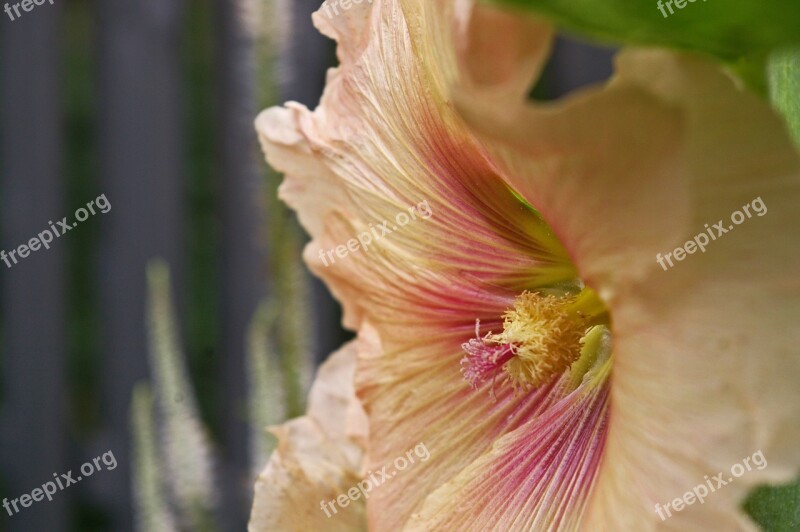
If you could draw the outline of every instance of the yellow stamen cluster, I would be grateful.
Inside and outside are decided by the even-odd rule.
[[[571,296],[559,297],[528,292],[523,292],[515,301],[514,308],[507,311],[504,315],[504,329],[503,333],[486,336],[485,341],[501,344],[510,344],[515,355],[505,366],[505,370],[514,386],[521,388],[534,388],[546,383],[554,375],[563,373],[581,355],[581,340],[584,336],[589,325],[589,319],[574,310],[576,298]]]

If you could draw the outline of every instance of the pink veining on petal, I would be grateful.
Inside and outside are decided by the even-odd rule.
[[[479,334],[479,321],[476,321],[476,337],[463,344],[462,348],[467,354],[461,361],[463,377],[476,389],[491,378],[493,383],[499,374],[503,371],[503,367],[514,355],[511,344],[492,344],[481,338]]]
[[[578,530],[602,461],[608,426],[610,380],[606,378],[601,383],[585,384],[564,396],[564,378],[548,391],[535,390],[536,394],[543,393],[547,398],[547,407],[527,423],[499,439],[489,453],[473,463],[452,483],[443,487],[428,498],[424,507],[415,515],[410,527],[414,530],[431,529],[454,530],[484,527],[502,530]],[[452,502],[455,498],[463,508],[474,508],[474,511],[452,511]]]

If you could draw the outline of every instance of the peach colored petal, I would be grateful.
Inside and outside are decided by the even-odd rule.
[[[793,479],[800,465],[800,387],[800,360],[795,353],[800,336],[794,323],[800,315],[800,286],[793,268],[800,263],[800,246],[787,230],[800,222],[800,166],[784,126],[764,102],[738,88],[714,66],[700,59],[666,52],[642,51],[624,53],[618,62],[618,73],[607,87],[589,90],[561,102],[547,106],[492,101],[467,84],[458,94],[459,107],[505,170],[509,183],[539,210],[566,245],[584,279],[605,298],[612,312],[615,358],[611,424],[605,460],[585,523],[587,530],[673,530],[748,529],[752,526],[738,507],[743,497],[756,483]],[[753,218],[665,272],[656,262],[656,253],[666,254],[760,196],[769,209],[768,215]],[[667,503],[761,449],[770,467],[749,472],[700,504],[691,505],[662,523],[654,505]]]
[[[473,393],[460,376],[461,344],[472,335],[475,318],[481,318],[487,327],[498,326],[500,316],[520,290],[533,285],[549,265],[542,263],[544,256],[566,279],[575,276],[562,257],[543,249],[535,216],[513,196],[459,125],[441,94],[428,91],[446,69],[430,70],[416,59],[406,36],[404,18],[396,3],[375,4],[381,15],[371,17],[373,39],[354,65],[345,63],[330,83],[319,109],[311,113],[296,104],[285,110],[271,110],[259,117],[258,128],[271,164],[288,175],[281,196],[298,209],[302,221],[314,238],[306,251],[306,259],[344,303],[347,324],[366,333],[368,315],[380,348],[364,350],[364,395],[380,424],[372,428],[380,445],[370,457],[370,465],[386,463],[422,440],[433,454],[423,469],[396,478],[370,498],[374,527],[400,527],[420,497],[479,456],[491,442],[485,435],[500,435],[522,423],[539,406],[534,397],[518,402],[507,389],[493,405],[487,391]],[[385,239],[366,254],[354,255],[326,269],[316,254],[319,248],[328,249],[345,242],[369,224],[389,217],[422,199],[429,201],[434,216]],[[343,122],[369,134],[350,144],[338,130]],[[410,388],[419,393],[416,407],[406,393]],[[410,412],[422,412],[422,419],[408,416]],[[387,384],[389,393],[371,383]],[[466,239],[453,238],[454,234],[470,235]],[[433,422],[451,420],[451,426]],[[430,400],[435,408],[425,411]]]
[[[356,2],[349,2],[344,5],[336,0],[325,0],[318,11],[313,14],[314,23],[321,33],[338,42],[337,53],[340,62],[345,63],[355,61],[366,46],[370,36],[368,32],[370,15],[371,15],[373,0],[363,0]]]
[[[676,514],[669,526],[684,530],[702,530],[730,515],[746,521],[738,505],[748,491],[761,482],[788,482],[800,471],[800,386],[800,357],[796,354],[800,333],[796,325],[800,312],[800,285],[795,270],[800,261],[800,246],[790,229],[800,224],[800,164],[782,123],[762,101],[737,89],[731,81],[701,60],[687,58],[661,59],[656,53],[626,56],[620,64],[621,74],[651,85],[657,95],[674,105],[683,104],[687,114],[686,180],[691,191],[689,230],[662,251],[671,250],[722,218],[729,229],[731,213],[760,197],[768,210],[764,216],[754,216],[710,244],[704,254],[696,253],[666,272],[659,268],[642,284],[622,293],[612,308],[619,331],[614,417],[620,428],[609,437],[607,467],[602,474],[592,515],[609,515],[631,498],[630,485],[641,485],[654,475],[665,480],[640,496],[637,506],[674,499],[710,475],[725,472],[755,452],[762,451],[769,465],[762,470],[754,469],[710,497],[704,505],[694,505]],[[666,421],[648,434],[634,427],[651,426],[653,417]],[[647,516],[643,510],[628,517],[643,522]],[[669,218],[676,210],[666,203],[662,215]],[[670,439],[657,438],[669,428]],[[621,523],[619,514],[610,523]],[[653,366],[660,370],[654,378]]]
[[[266,111],[258,118],[257,127],[270,163],[288,175],[280,194],[295,209],[313,238],[304,255],[314,271],[327,282],[344,306],[346,325],[357,329],[366,307],[389,319],[421,298],[430,300],[431,307],[460,305],[463,297],[474,299],[486,281],[496,284],[504,296],[495,304],[502,309],[521,287],[575,276],[564,253],[550,235],[543,234],[543,227],[497,177],[492,167],[440,93],[430,92],[431,86],[441,86],[447,71],[456,72],[455,64],[432,71],[416,58],[399,6],[393,2],[375,2],[367,31],[373,38],[368,43],[348,34],[363,48],[344,57],[358,57],[352,62],[345,62],[331,79],[319,107],[313,113],[296,104]],[[415,222],[373,244],[368,253],[353,253],[345,260],[326,267],[318,253],[333,249],[423,200],[429,202],[432,218]],[[453,239],[454,234],[470,235],[470,239]],[[453,292],[465,294],[451,302]]]
[[[431,92],[430,87],[442,87],[457,70],[455,53],[424,63],[417,59],[448,51],[446,38],[475,31],[468,12],[442,3],[459,23],[435,31],[443,43],[408,42],[404,14],[395,3],[375,4],[368,31],[375,37],[357,56],[356,64],[345,63],[331,79],[320,107],[312,113],[297,105],[261,114],[257,126],[271,164],[288,175],[280,194],[300,211],[301,220],[314,238],[305,257],[344,302],[348,325],[360,328],[362,365],[361,392],[375,421],[369,467],[386,463],[422,440],[431,451],[431,459],[421,468],[397,477],[370,496],[370,525],[377,529],[398,529],[424,497],[488,451],[493,441],[546,411],[559,397],[549,385],[532,394],[516,397],[510,388],[497,390],[495,403],[486,388],[472,391],[460,375],[461,344],[472,336],[475,318],[480,318],[486,331],[501,328],[500,317],[521,290],[574,277],[575,273],[532,212],[509,191],[455,115],[442,93]],[[325,268],[315,252],[341,244],[371,222],[387,218],[419,198],[430,201],[433,217],[396,235],[372,249],[369,255],[353,255],[334,267]],[[540,24],[526,25],[480,8],[488,25],[524,43],[515,49],[534,53],[539,59],[520,53],[528,72],[513,77],[511,65],[493,70],[487,58],[483,71],[503,73],[510,81],[509,96],[521,95],[525,83],[541,66],[552,33]],[[356,140],[348,139],[344,129],[369,132]],[[425,20],[409,14],[409,20]]]
[[[485,89],[492,89],[496,96],[515,100],[526,96],[534,82],[539,76],[550,54],[553,32],[550,25],[528,16],[511,16],[506,12],[480,3],[473,6],[466,21],[460,21],[459,30],[455,40],[457,59],[461,69],[468,73],[463,79]],[[408,16],[422,16],[423,10],[446,10],[446,3],[439,0],[435,2],[421,3],[407,2],[405,9]],[[447,50],[453,45],[448,44],[440,49]]]
[[[280,194],[296,209],[313,238],[305,257],[343,302],[347,326],[360,330],[359,391],[371,420],[370,464],[386,463],[422,440],[432,452],[426,466],[394,478],[370,498],[369,523],[376,529],[400,529],[415,510],[424,524],[454,519],[443,493],[470,493],[484,466],[501,465],[490,445],[503,449],[530,442],[511,437],[553,405],[552,389],[516,398],[504,388],[492,403],[485,388],[473,393],[459,377],[460,344],[470,338],[475,317],[489,331],[518,292],[575,275],[565,259],[572,257],[582,277],[605,298],[613,313],[615,350],[611,424],[606,457],[585,524],[588,530],[651,529],[660,524],[653,509],[761,448],[771,464],[661,524],[669,528],[748,528],[748,521],[735,507],[747,487],[765,479],[783,479],[797,469],[798,391],[785,385],[798,376],[798,361],[789,349],[799,340],[790,324],[798,315],[798,282],[788,276],[788,265],[798,264],[798,245],[777,245],[786,228],[797,224],[790,206],[797,201],[797,160],[772,112],[701,61],[671,54],[641,53],[624,56],[612,83],[554,104],[530,106],[523,101],[525,82],[540,70],[550,32],[541,28],[525,34],[525,25],[467,1],[396,2],[376,0],[362,16],[316,23],[340,41],[341,67],[331,74],[321,106],[313,112],[295,104],[262,114],[257,125],[271,164],[288,175]],[[669,272],[659,270],[655,258],[760,194],[772,210]],[[334,247],[422,199],[429,200],[434,216],[330,267],[323,266],[316,252]],[[506,188],[506,183],[535,206],[565,244],[566,250],[552,243],[532,212]],[[477,140],[454,111],[449,89],[456,83],[459,109],[481,137]],[[505,40],[490,53],[474,43],[488,42],[484,28]],[[526,510],[511,504],[498,522],[514,520]],[[475,503],[469,509],[483,519],[498,508]]]
[[[688,206],[686,184],[674,177],[684,173],[677,152],[681,149],[679,132],[682,122],[680,112],[635,86],[619,86],[615,80],[610,90],[584,92],[556,104],[530,105],[521,99],[512,102],[494,97],[495,90],[456,90],[456,100],[465,117],[489,138],[486,145],[494,154],[510,186],[539,210],[567,248],[583,279],[592,286],[623,286],[644,276],[652,267],[654,256],[686,229]],[[666,197],[676,206],[673,217],[653,216],[661,207]],[[635,248],[641,253],[626,253]]]
[[[307,416],[286,423],[273,431],[279,440],[278,446],[256,484],[255,497],[249,528],[250,532],[326,530],[360,530],[365,524],[365,508],[362,500],[351,502],[347,508],[340,508],[336,515],[327,516],[320,506],[320,501],[329,501],[344,493],[359,481],[367,429],[365,415],[355,395],[352,383],[356,360],[355,346],[352,342],[336,353],[321,367],[311,392]]]

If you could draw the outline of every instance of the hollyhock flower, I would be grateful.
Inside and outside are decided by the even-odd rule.
[[[634,50],[620,54],[613,80],[552,104],[530,103],[525,97],[548,55],[552,30],[547,25],[461,0],[374,0],[334,12],[323,7],[314,20],[322,32],[338,41],[341,66],[331,71],[322,101],[313,112],[295,102],[263,112],[256,124],[270,164],[287,175],[280,192],[312,236],[304,258],[343,304],[345,325],[358,333],[355,377],[358,400],[367,414],[369,435],[347,429],[343,412],[358,410],[341,399],[280,430],[281,444],[259,482],[250,530],[369,529],[380,530],[651,530],[659,526],[684,530],[753,528],[737,505],[755,484],[791,479],[800,463],[798,327],[800,246],[788,236],[799,220],[800,164],[782,123],[769,108],[704,59],[662,51]],[[320,509],[379,466],[390,462],[423,441],[431,459],[397,474],[329,517]],[[657,509],[760,449],[770,466],[752,470],[709,495],[702,504],[682,505],[663,520]],[[674,266],[666,271],[655,258],[675,249],[758,197],[769,211],[719,234],[707,249],[670,255]],[[317,387],[348,391],[350,372],[322,372]],[[399,217],[425,201],[431,217]]]

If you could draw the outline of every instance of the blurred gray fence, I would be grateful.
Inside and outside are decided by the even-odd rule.
[[[0,93],[2,100],[0,155],[0,246],[10,251],[101,193],[113,206],[108,214],[92,217],[44,251],[34,253],[9,269],[0,263],[2,309],[2,408],[0,416],[0,496],[13,499],[111,448],[120,467],[58,493],[53,502],[40,502],[12,517],[0,509],[0,530],[132,530],[129,412],[133,385],[148,378],[145,320],[145,265],[153,257],[165,258],[171,268],[181,317],[198,297],[189,295],[198,285],[192,261],[212,259],[213,286],[208,286],[216,343],[212,358],[195,364],[210,375],[210,387],[198,386],[199,395],[210,398],[222,471],[226,530],[244,529],[250,504],[245,419],[245,340],[248,323],[269,287],[265,256],[269,249],[263,226],[263,164],[252,126],[259,104],[256,99],[257,68],[251,35],[243,25],[244,3],[229,0],[185,1],[100,0],[47,3],[13,21],[0,19]],[[316,6],[314,1],[295,1],[289,60],[303,62],[281,94],[314,104],[332,58],[331,45],[311,28],[309,16]],[[76,163],[71,152],[69,93],[85,89],[88,108],[88,164]],[[209,201],[211,234],[198,235],[214,242],[212,254],[199,252],[189,204],[199,196]],[[197,90],[191,64],[204,54],[209,65],[205,99]],[[88,69],[85,81],[68,68],[71,54],[84,54]],[[331,349],[339,334],[336,321],[319,343],[319,354]],[[212,150],[204,159],[211,167],[197,170],[195,141]],[[192,127],[205,122],[212,139],[194,141]],[[78,298],[91,322],[77,325],[73,306]],[[208,174],[209,196],[197,194],[197,173]],[[67,175],[70,164],[90,174],[70,183]],[[74,340],[82,326],[89,330],[90,341]],[[328,299],[319,308],[324,315],[334,312]],[[88,398],[76,399],[75,390],[90,393]],[[87,281],[84,287],[72,286],[76,279]],[[73,50],[76,40],[85,48]]]

